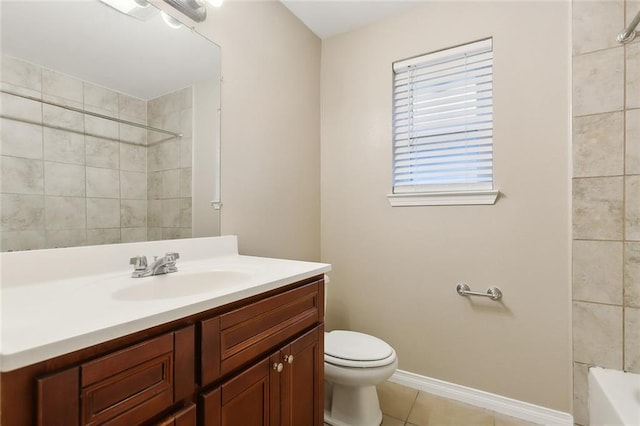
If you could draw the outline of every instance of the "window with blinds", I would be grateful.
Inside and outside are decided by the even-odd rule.
[[[479,193],[498,194],[493,189],[493,70],[493,53],[492,38],[475,42],[393,63],[394,81],[393,94],[393,194],[458,193]]]

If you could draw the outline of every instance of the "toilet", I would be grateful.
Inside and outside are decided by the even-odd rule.
[[[395,350],[383,340],[367,334],[351,331],[339,330],[324,333],[324,377],[325,381],[324,400],[324,422],[333,426],[379,426],[382,421],[382,415],[375,386],[384,382],[391,377],[396,370],[398,363]]]

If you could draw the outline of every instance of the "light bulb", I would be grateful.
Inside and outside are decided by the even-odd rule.
[[[182,27],[182,25],[179,21],[168,14],[164,11],[161,11],[161,15],[165,23],[170,27],[176,29],[178,29]]]
[[[207,0],[211,5],[217,8],[221,7],[223,3],[224,0]]]

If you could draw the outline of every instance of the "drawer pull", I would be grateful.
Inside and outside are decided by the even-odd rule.
[[[275,370],[279,373],[283,371],[284,366],[283,363],[274,363],[273,366],[273,370]]]
[[[292,355],[285,355],[284,357],[284,361],[290,363],[288,364],[292,364],[294,360],[294,356]]]

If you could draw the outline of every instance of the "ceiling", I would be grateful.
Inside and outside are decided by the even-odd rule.
[[[359,28],[378,21],[390,16],[401,13],[410,9],[421,3],[420,1],[390,0],[375,1],[363,0],[338,1],[333,0],[279,0],[322,40],[323,39]]]

